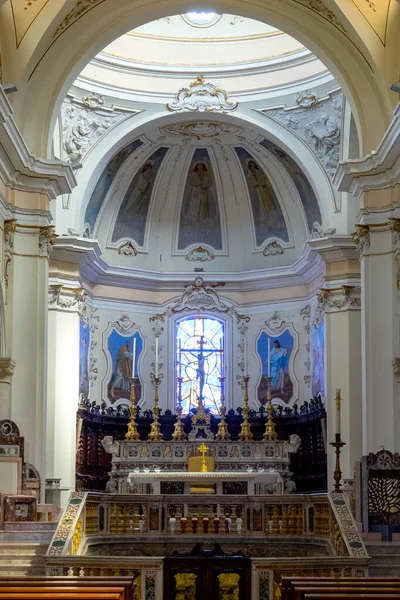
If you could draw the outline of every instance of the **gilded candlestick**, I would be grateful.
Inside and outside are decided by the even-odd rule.
[[[273,412],[272,397],[271,390],[272,376],[267,376],[267,413],[268,417],[267,419],[265,432],[262,438],[266,441],[272,441],[277,438],[277,434],[275,428],[275,424],[273,418]]]
[[[253,435],[251,431],[250,426],[248,419],[249,408],[248,387],[249,377],[245,376],[243,379],[244,385],[244,397],[243,416],[243,420],[241,426],[241,430],[238,438],[242,441],[249,441],[253,439]]]
[[[333,473],[334,483],[333,489],[336,493],[341,491],[341,487],[340,483],[342,476],[340,461],[340,457],[341,449],[346,444],[341,440],[340,433],[335,433],[335,441],[330,443],[335,449],[336,460],[334,474]]]
[[[225,393],[224,385],[225,381],[225,377],[218,377],[221,386],[220,409],[221,419],[219,424],[217,433],[216,438],[221,441],[226,441],[230,439],[227,424],[225,418],[226,414]]]
[[[163,437],[160,430],[160,425],[158,416],[159,414],[159,409],[158,405],[159,399],[158,391],[160,380],[159,376],[154,376],[154,384],[155,392],[154,396],[153,417],[153,421],[151,425],[151,430],[149,436],[149,440],[154,441],[160,441]]]
[[[183,377],[177,378],[178,386],[177,411],[177,420],[174,427],[174,432],[172,435],[172,439],[176,441],[184,441],[187,437],[184,431],[184,426],[182,422],[182,389]]]
[[[137,378],[133,377],[129,379],[131,384],[130,403],[130,418],[127,431],[125,435],[125,439],[131,441],[135,441],[140,440],[140,436],[137,429],[136,416],[136,404],[135,385]]]

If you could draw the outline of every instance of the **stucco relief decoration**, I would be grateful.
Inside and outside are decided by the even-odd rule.
[[[97,359],[95,355],[95,350],[98,344],[97,340],[95,339],[96,331],[98,330],[100,317],[99,317],[97,308],[93,308],[91,312],[90,319],[90,332],[91,336],[89,359],[89,376],[91,387],[92,387],[97,379],[98,374]]]
[[[128,315],[122,315],[118,320],[117,318],[116,325],[118,329],[119,329],[121,333],[126,333],[126,332],[131,330],[135,327],[136,323],[132,321]]]
[[[353,309],[360,309],[361,305],[361,289],[359,286],[343,285],[339,288],[329,289],[322,288],[317,296],[318,300],[318,304],[316,316],[316,325],[318,326],[325,312],[334,310]]]
[[[63,145],[64,159],[72,164],[80,163],[84,158],[90,149],[102,135],[129,114],[136,114],[137,111],[118,110],[113,106],[107,106],[103,96],[96,94],[92,94],[79,98],[73,96],[65,99],[61,108],[61,115],[63,134]]]
[[[61,284],[55,284],[49,286],[49,298],[48,302],[50,307],[52,306],[56,306],[63,309],[70,309],[76,306],[78,309],[80,303],[84,302],[86,295],[83,288],[69,288]]]
[[[307,354],[307,358],[304,364],[306,371],[305,375],[303,377],[306,385],[311,386],[311,305],[307,304],[300,310],[300,314],[302,318],[304,325],[305,330],[308,337],[308,340],[305,346]]]
[[[291,130],[307,144],[319,160],[327,174],[332,178],[336,170],[340,157],[341,123],[341,116],[343,96],[340,91],[320,99],[313,91],[299,92],[294,105],[271,109],[263,109],[261,112],[275,119]]]
[[[314,12],[319,14],[323,18],[329,22],[343,33],[346,33],[346,30],[342,24],[338,20],[335,14],[329,9],[327,7],[322,0],[294,0],[297,2],[308,8]]]
[[[369,227],[365,225],[356,225],[357,230],[352,235],[353,241],[355,242],[357,250],[360,254],[360,259],[370,247],[370,236]]]
[[[215,311],[227,313],[231,311],[231,307],[226,304],[219,296],[216,289],[225,285],[223,282],[213,283],[206,283],[201,277],[197,277],[194,281],[185,285],[185,290],[181,297],[173,303],[165,314],[172,313],[179,313],[187,310],[206,311]]]
[[[70,26],[92,8],[98,4],[102,3],[105,0],[76,0],[75,6],[70,10],[56,29],[53,35],[53,39],[60,35]]]
[[[263,251],[263,255],[266,256],[271,256],[282,255],[284,252],[284,250],[280,244],[276,241],[271,241],[273,242],[268,243],[264,249]]]
[[[195,112],[204,112],[225,113],[235,111],[238,106],[238,102],[231,102],[226,91],[211,83],[206,83],[203,76],[199,75],[195,81],[190,84],[188,88],[181,88],[178,92],[174,101],[166,105],[168,110],[172,112],[182,112],[186,111]]]
[[[237,381],[243,390],[244,388],[244,377],[247,375],[246,370],[246,362],[245,358],[246,352],[246,334],[248,329],[248,325],[250,321],[250,317],[246,315],[242,314],[236,313],[237,328],[241,337],[238,346],[240,357],[239,361],[237,365],[241,374],[236,376]]]
[[[286,327],[286,322],[276,310],[271,317],[265,321],[265,325],[269,328],[268,329],[274,332],[281,331]]]
[[[334,235],[336,232],[336,228],[332,228],[325,230],[323,228],[318,222],[315,222],[312,227],[310,235],[310,239],[318,239],[327,236]]]
[[[39,233],[39,238],[38,242],[39,246],[39,256],[49,257],[51,253],[56,242],[57,236],[54,231],[54,227],[50,226],[40,228]]]
[[[400,219],[396,218],[389,219],[389,224],[392,234],[392,244],[393,244],[395,260],[397,272],[397,285],[400,289]]]
[[[9,303],[8,302],[8,291],[9,283],[10,271],[12,260],[12,256],[14,249],[14,238],[16,227],[17,221],[14,219],[4,220],[4,271],[5,293],[5,304]]]
[[[132,242],[128,241],[126,241],[118,247],[118,254],[124,256],[136,256],[137,254],[137,250],[135,246]]]
[[[10,383],[15,370],[16,362],[12,358],[8,357],[0,357],[0,382]]]
[[[201,246],[198,247],[193,249],[189,251],[185,258],[189,261],[196,261],[205,262],[209,261],[214,260],[215,256],[214,254],[205,248]]]
[[[243,129],[239,127],[230,124],[210,121],[199,121],[195,122],[180,123],[160,128],[160,132],[167,136],[174,136],[194,138],[198,140],[205,138],[214,138],[218,136],[229,135],[238,135],[243,133]]]

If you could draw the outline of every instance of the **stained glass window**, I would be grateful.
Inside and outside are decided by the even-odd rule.
[[[200,396],[205,407],[215,414],[219,413],[221,394],[221,383],[220,378],[224,376],[224,323],[217,319],[205,317],[197,318],[190,317],[179,321],[176,326],[176,360],[177,396],[179,392],[179,378],[182,378],[182,405],[184,414],[198,406]]]

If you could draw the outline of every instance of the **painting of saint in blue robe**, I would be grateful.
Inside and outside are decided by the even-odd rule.
[[[217,250],[222,249],[222,239],[220,213],[214,175],[208,150],[199,148],[194,153],[187,175],[183,196],[179,228],[178,249],[183,250],[192,244],[207,244]]]
[[[252,215],[257,247],[261,247],[268,238],[278,238],[285,242],[289,242],[289,237],[283,213],[277,197],[272,185],[263,169],[255,159],[242,147],[235,147],[245,178],[249,195]]]
[[[139,246],[143,246],[144,242],[147,218],[154,183],[159,169],[168,150],[166,147],[161,147],[151,155],[151,157],[142,164],[139,170],[133,178],[123,199],[116,221],[111,241],[116,242],[122,239],[130,239]]]
[[[312,392],[313,396],[320,394],[324,397],[325,395],[325,367],[324,344],[325,333],[324,324],[322,320],[318,327],[312,327],[312,349],[313,365],[312,388]]]
[[[278,336],[269,336],[266,332],[262,332],[257,343],[257,348],[262,364],[262,377],[258,388],[258,392],[257,396],[260,403],[265,406],[267,399],[267,382],[266,378],[268,375],[268,339],[270,339],[270,372],[272,379],[271,384],[272,398],[279,398],[288,404],[293,395],[293,383],[290,376],[289,367],[289,361],[291,353],[293,350],[293,337],[289,330],[286,330]]]
[[[79,395],[87,399],[89,396],[89,383],[88,364],[88,360],[90,340],[90,327],[81,320],[80,321],[80,343],[79,366]]]
[[[138,378],[135,387],[136,400],[139,401],[141,397],[141,384],[139,380],[138,367],[139,357],[143,347],[143,340],[139,333],[128,337],[123,336],[114,329],[108,339],[108,352],[112,360],[112,374],[108,386],[108,398],[111,404],[122,398],[130,400],[131,383],[130,379],[133,374],[133,360],[134,338],[136,341],[135,376]]]
[[[123,164],[143,143],[139,138],[121,149],[112,157],[102,172],[95,186],[86,209],[84,222],[86,227],[87,225],[92,235],[93,234],[97,218],[112,184],[120,168]]]
[[[269,140],[264,139],[259,143],[274,155],[288,173],[299,194],[303,206],[307,221],[310,234],[315,223],[321,225],[322,219],[318,201],[311,184],[304,172],[293,158],[284,151]]]

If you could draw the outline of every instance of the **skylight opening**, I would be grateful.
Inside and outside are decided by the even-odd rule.
[[[191,11],[182,16],[187,23],[195,27],[205,27],[210,26],[216,23],[220,19],[220,15],[214,12],[202,11],[201,12]]]

